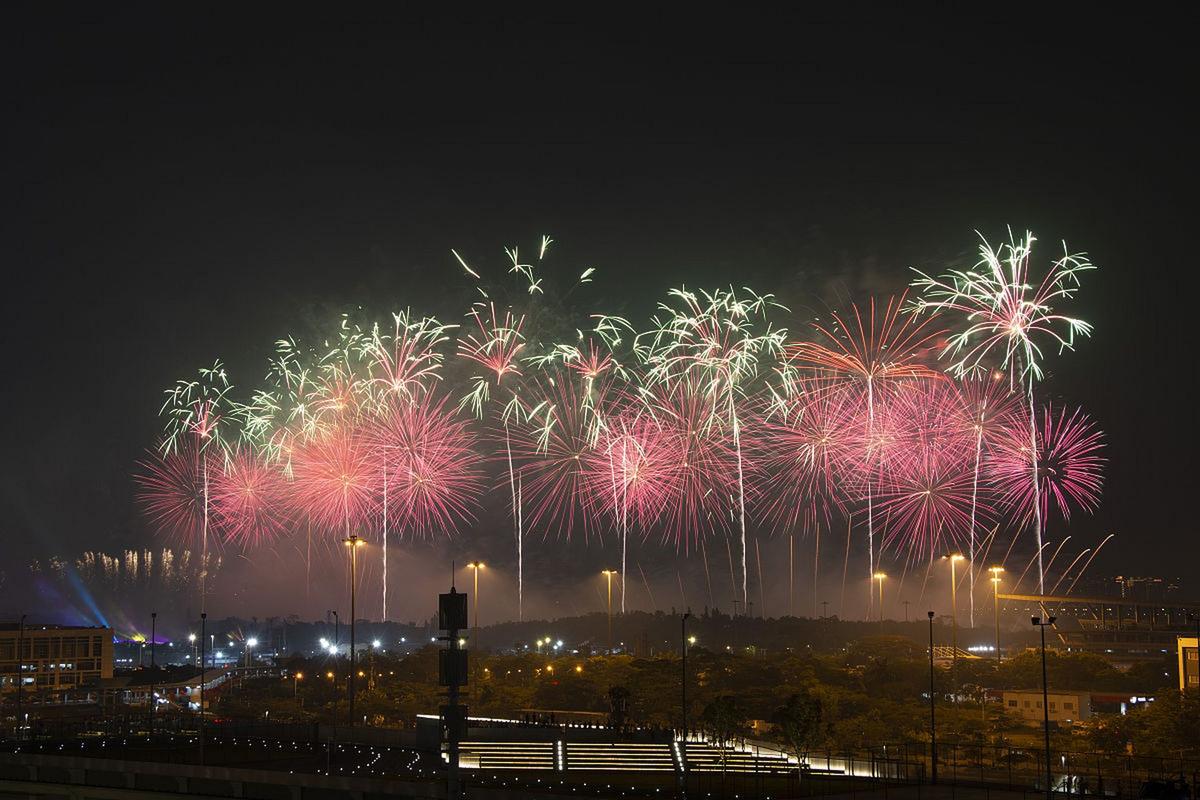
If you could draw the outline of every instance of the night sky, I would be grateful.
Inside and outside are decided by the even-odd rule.
[[[1042,396],[1083,404],[1108,432],[1110,462],[1103,508],[1073,521],[1070,532],[1086,543],[1117,532],[1094,571],[1187,574],[1198,555],[1191,508],[1196,335],[1188,232],[1195,219],[1188,173],[1196,147],[1183,117],[1193,104],[1186,21],[1122,19],[1104,27],[1076,19],[907,17],[690,19],[642,9],[621,20],[436,17],[290,18],[208,10],[168,18],[148,7],[41,12],[9,6],[0,25],[5,79],[0,234],[5,334],[0,451],[0,563],[11,588],[29,560],[149,541],[132,502],[132,464],[156,437],[161,389],[219,355],[241,386],[257,383],[276,337],[317,329],[360,304],[380,317],[406,305],[452,316],[470,300],[449,248],[496,272],[504,268],[504,246],[552,235],[563,270],[597,267],[597,282],[586,305],[643,319],[671,286],[743,284],[778,294],[795,329],[825,305],[904,288],[910,265],[933,269],[973,262],[976,229],[998,242],[1009,225],[1039,233],[1043,266],[1062,238],[1101,267],[1088,275],[1074,311],[1097,326],[1075,353],[1052,359]]]

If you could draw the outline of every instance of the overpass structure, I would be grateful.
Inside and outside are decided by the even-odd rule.
[[[1000,593],[1001,612],[1010,615],[1019,611],[1030,616],[1050,615],[1057,617],[1053,631],[1068,650],[1091,652],[1135,661],[1161,658],[1164,653],[1175,652],[1177,636],[1195,636],[1200,624],[1200,603],[1168,602],[1150,602],[1131,599]]]

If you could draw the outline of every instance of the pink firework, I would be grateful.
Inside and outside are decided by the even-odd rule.
[[[987,518],[987,507],[976,502],[970,465],[952,452],[943,452],[930,448],[920,448],[889,473],[879,488],[877,512],[888,517],[888,527],[884,543],[902,550],[912,559],[967,542],[972,524],[972,512],[978,520]]]
[[[957,387],[949,381],[931,381],[907,385],[897,393],[889,408],[889,418],[897,424],[899,446],[890,459],[889,469],[879,473],[878,511],[889,519],[885,543],[904,551],[909,559],[933,554],[937,549],[970,541],[975,520],[989,517],[987,507],[979,502],[973,471],[974,436],[955,419],[962,402]]]
[[[830,324],[813,323],[819,341],[797,343],[788,350],[795,366],[815,371],[818,377],[851,391],[863,408],[865,421],[862,477],[864,481],[868,542],[868,577],[875,573],[873,486],[875,473],[887,469],[883,460],[888,444],[880,428],[887,411],[887,403],[898,386],[905,381],[945,379],[940,372],[925,365],[934,358],[931,353],[941,332],[930,325],[932,317],[917,321],[912,315],[902,314],[906,295],[890,299],[881,313],[877,313],[875,299],[871,299],[866,315],[855,304],[850,315],[832,314]]]
[[[200,542],[203,535],[206,500],[206,489],[211,498],[211,482],[206,488],[206,474],[209,479],[219,473],[219,460],[214,460],[211,451],[198,449],[196,440],[182,438],[174,451],[165,453],[160,450],[150,453],[139,463],[135,477],[137,501],[148,519],[158,532],[165,534],[189,548]],[[208,465],[207,473],[204,467],[205,461]]]
[[[212,473],[210,494],[215,524],[225,539],[246,546],[257,545],[271,542],[283,533],[287,512],[284,480],[278,470],[265,462],[247,449],[239,448],[230,455],[223,468]]]
[[[463,335],[458,344],[459,355],[486,368],[498,385],[506,374],[522,375],[518,358],[525,345],[523,333],[524,316],[516,316],[510,311],[505,311],[503,316],[498,316],[494,303],[485,304],[477,303],[468,314],[475,324],[474,328]]]
[[[1036,430],[1038,451],[1036,463],[1031,460],[1028,419],[1021,413],[1011,413],[988,464],[989,477],[996,488],[999,504],[1013,515],[1022,525],[1039,513],[1044,521],[1051,509],[1056,509],[1064,520],[1069,520],[1073,507],[1092,512],[1099,506],[1103,485],[1103,433],[1080,408],[1069,414],[1066,408],[1056,409],[1048,404],[1042,411]],[[1037,480],[1035,485],[1030,464],[1037,463]]]
[[[815,533],[822,527],[829,528],[833,512],[842,512],[849,497],[846,492],[847,470],[860,450],[855,415],[857,404],[844,392],[814,384],[810,389],[779,401],[776,408],[763,412],[761,424],[750,431],[752,497],[763,518],[775,528]]]
[[[548,380],[537,383],[530,391],[530,397],[540,401],[529,418],[512,431],[512,456],[520,465],[523,485],[522,498],[525,509],[525,523],[529,529],[548,535],[552,533],[568,538],[576,531],[581,531],[585,538],[594,532],[596,520],[594,509],[590,507],[587,467],[591,453],[599,438],[601,413],[570,380]]]
[[[678,458],[669,481],[665,481],[668,488],[663,514],[664,536],[686,552],[706,530],[728,528],[728,515],[737,494],[737,456],[731,439],[726,434],[714,395],[697,387],[693,380],[682,380],[671,386],[659,385],[645,392],[643,398],[666,438],[666,450]]]
[[[630,409],[611,420],[594,449],[587,454],[587,482],[590,501],[597,510],[610,516],[622,529],[637,528],[645,532],[662,518],[666,502],[676,488],[681,457],[677,443],[655,419],[643,411]]]
[[[454,532],[462,524],[473,518],[482,478],[477,466],[479,460],[474,450],[475,437],[447,400],[427,395],[418,401],[391,403],[365,432],[375,465],[376,481],[386,481],[390,524],[399,531],[417,536]]]
[[[364,528],[374,510],[376,493],[380,478],[369,443],[354,427],[338,426],[319,434],[309,441],[296,446],[292,454],[292,481],[289,494],[294,508],[315,525],[329,532],[346,535]]]

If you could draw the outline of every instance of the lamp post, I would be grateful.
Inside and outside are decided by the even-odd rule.
[[[350,623],[350,667],[348,697],[350,727],[354,726],[355,717],[354,712],[355,688],[355,632],[356,600],[357,550],[366,542],[352,532],[343,542],[349,547],[350,559],[351,618]]]
[[[612,577],[618,573],[614,570],[607,569],[602,571],[607,580],[607,624],[608,628],[607,641],[607,649],[610,654],[612,650]]]
[[[201,616],[200,657],[200,708],[199,737],[199,748],[200,764],[204,765],[204,744],[205,740],[204,719],[205,708],[204,699],[205,678],[206,678],[204,662],[205,662],[205,654],[203,645],[206,629],[206,613],[202,611]]]
[[[931,781],[933,785],[937,783],[936,723],[935,708],[935,685],[933,628],[934,612],[928,610],[929,642],[929,673],[930,677],[929,690],[931,751]]]
[[[1049,616],[1044,619],[1036,616],[1031,618],[1032,625],[1039,627],[1041,639],[1041,651],[1043,702],[1046,793],[1047,800],[1051,800],[1053,787],[1050,763],[1050,734],[1048,708],[1048,693],[1045,638],[1045,628],[1054,624],[1057,618],[1053,616]]]
[[[17,673],[16,718],[18,729],[18,739],[23,738],[22,715],[22,701],[24,678],[24,664],[23,641],[24,623],[27,615],[22,614],[19,621],[17,648]]]
[[[466,564],[467,568],[473,570],[473,589],[474,593],[473,624],[474,629],[471,640],[471,646],[474,650],[477,642],[479,623],[479,570],[483,569],[487,566],[482,562],[473,562]]]
[[[149,700],[150,706],[150,733],[153,737],[154,727],[154,718],[156,702],[155,697],[156,654],[156,624],[157,612],[152,612],[151,655],[151,675]]]
[[[688,644],[689,644],[686,629],[687,621],[691,616],[690,609],[683,613],[681,620],[681,697],[682,723],[682,734],[686,743],[687,729],[687,695],[686,691],[687,681],[687,668],[686,663]]]
[[[873,577],[878,581],[879,595],[879,620],[881,624],[881,631],[884,620],[883,601],[883,581],[886,579],[887,575],[881,571],[874,573]]]
[[[999,610],[998,605],[998,589],[1001,578],[1000,575],[1006,570],[1001,566],[995,566],[988,568],[991,575],[990,580],[993,586],[994,619],[995,635],[995,645],[997,666],[1001,664]]]
[[[196,645],[197,637],[195,633],[188,633],[188,640],[192,650],[191,657],[193,663],[197,662],[197,656]]]
[[[952,626],[952,659],[951,672],[952,676],[956,676],[957,658],[957,598],[956,589],[957,585],[956,576],[956,563],[964,559],[962,554],[956,553],[954,554],[943,555],[943,559],[949,561],[951,569]]]
[[[253,648],[257,646],[258,642],[256,638],[252,637],[246,640],[245,655],[245,665],[248,669],[251,664],[252,652]]]
[[[298,681],[303,679],[303,672],[294,672],[293,675],[293,689],[294,699],[298,699]]]

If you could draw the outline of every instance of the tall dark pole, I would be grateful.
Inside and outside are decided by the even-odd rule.
[[[201,617],[200,660],[200,716],[199,729],[200,763],[204,765],[204,745],[205,741],[204,718],[205,711],[204,696],[204,691],[206,674],[205,661],[205,649],[203,644],[206,637],[206,613],[202,612]]]
[[[24,623],[27,615],[23,614],[20,618],[19,624],[17,648],[17,684],[16,707],[16,714],[18,730],[18,738],[22,738],[23,734],[22,709],[22,700],[24,677],[23,635],[24,627]]]
[[[937,784],[937,758],[935,700],[934,659],[934,648],[933,629],[934,611],[927,612],[929,629],[929,650],[930,688],[929,692],[930,702],[931,763],[931,782]]]
[[[682,725],[683,735],[686,742],[687,728],[687,668],[686,664],[688,641],[687,643],[686,626],[687,621],[690,617],[690,610],[683,612],[681,620],[681,651],[682,655],[681,668],[681,697]]]
[[[344,542],[350,547],[350,584],[351,594],[350,645],[350,669],[348,689],[348,700],[350,721],[349,726],[354,728],[355,720],[355,713],[354,709],[356,669],[355,640],[356,595],[357,560],[357,549],[365,542],[356,535],[352,533]]]
[[[1045,627],[1055,624],[1056,618],[1051,615],[1044,619],[1032,616],[1031,621],[1033,625],[1039,627],[1041,636],[1041,652],[1043,687],[1043,702],[1046,792],[1047,800],[1052,797],[1052,776],[1050,762],[1050,736],[1048,700],[1048,688],[1045,639]]]
[[[150,733],[152,736],[154,731],[155,699],[156,654],[156,623],[157,613],[152,611],[151,658],[151,675],[149,700],[150,704]]]

